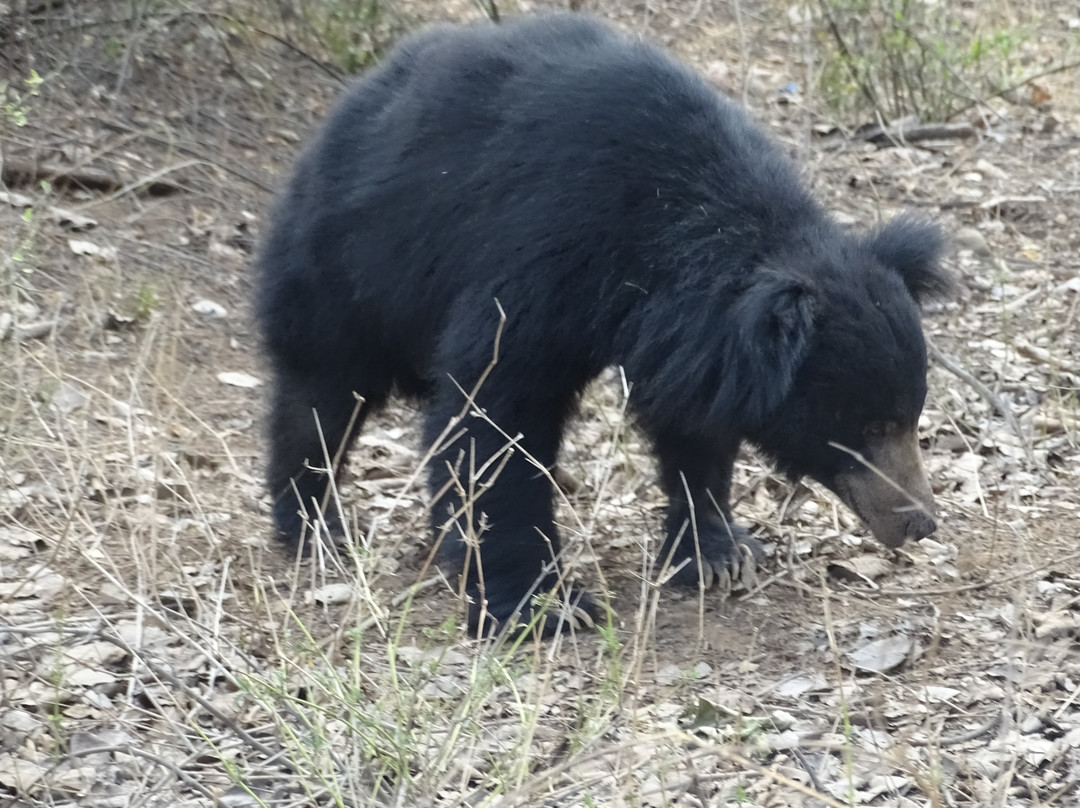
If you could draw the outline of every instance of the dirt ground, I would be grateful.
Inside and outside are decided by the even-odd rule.
[[[561,459],[578,485],[560,506],[575,573],[614,608],[611,630],[513,650],[467,640],[452,587],[428,566],[417,417],[400,404],[368,424],[340,492],[343,505],[365,525],[358,558],[294,563],[273,543],[261,480],[266,378],[250,313],[250,260],[270,198],[303,140],[343,86],[341,74],[288,14],[289,3],[235,4],[103,3],[93,14],[72,3],[0,3],[0,77],[14,87],[0,124],[0,806],[559,805],[647,806],[793,805],[974,806],[1075,805],[1080,793],[1080,110],[1076,69],[1050,73],[953,121],[972,124],[970,135],[880,146],[851,135],[860,121],[836,121],[812,91],[811,24],[796,5],[602,0],[587,7],[672,48],[748,106],[790,150],[820,198],[845,222],[863,227],[905,208],[936,216],[953,240],[946,262],[960,280],[958,299],[930,307],[924,323],[935,353],[920,439],[942,516],[935,536],[893,552],[876,545],[853,517],[813,483],[791,487],[748,450],[737,468],[735,512],[770,549],[755,587],[729,597],[655,588],[651,572],[663,507],[648,449],[624,414],[616,373],[590,388]],[[1033,65],[1068,64],[1077,43],[1071,3],[1044,2],[1026,45]],[[478,5],[464,2],[395,5],[370,36],[378,47],[421,20],[478,18]],[[35,95],[25,81],[34,69],[45,78]],[[519,3],[513,13],[555,6]]]

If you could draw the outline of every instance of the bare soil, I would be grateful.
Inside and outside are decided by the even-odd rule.
[[[428,563],[417,417],[402,404],[371,421],[356,451],[340,497],[366,533],[359,563],[293,562],[273,543],[261,480],[265,372],[250,314],[250,260],[273,188],[343,85],[340,73],[287,12],[290,4],[212,4],[214,14],[176,5],[103,3],[94,13],[60,3],[0,4],[0,75],[15,88],[36,68],[46,80],[25,102],[26,125],[0,114],[0,659],[0,805],[311,805],[335,802],[324,770],[299,764],[281,728],[322,702],[304,675],[368,666],[367,690],[339,697],[375,723],[387,681],[423,684],[415,698],[459,715],[486,647],[465,638],[453,589]],[[942,518],[934,537],[894,552],[879,548],[851,515],[814,484],[792,487],[747,450],[738,467],[736,513],[770,548],[756,587],[730,596],[656,588],[649,561],[659,544],[662,505],[648,448],[625,416],[617,373],[589,390],[561,460],[578,485],[561,507],[576,574],[610,599],[613,631],[520,650],[473,731],[438,741],[459,754],[458,768],[418,747],[405,765],[415,791],[371,762],[380,755],[345,742],[336,748],[341,804],[524,805],[1074,805],[1080,789],[1080,270],[1080,100],[1075,69],[1040,77],[1037,89],[991,99],[965,116],[975,135],[882,147],[851,136],[858,121],[836,121],[811,91],[810,28],[793,5],[598,1],[590,8],[670,47],[750,106],[799,161],[820,198],[845,221],[863,227],[904,208],[935,215],[954,238],[947,262],[961,280],[959,298],[928,310],[925,329],[937,351],[920,435]],[[1047,1],[1028,44],[1033,65],[1068,62],[1074,7]],[[476,4],[417,2],[395,6],[375,39],[422,21],[478,17]],[[283,725],[251,683],[268,682],[299,699]],[[500,778],[501,754],[537,759],[514,784]],[[434,647],[445,666],[438,675],[418,672]],[[533,727],[504,748],[500,732]]]

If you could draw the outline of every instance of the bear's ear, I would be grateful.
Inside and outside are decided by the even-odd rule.
[[[768,418],[788,395],[797,372],[808,352],[814,329],[817,289],[806,279],[771,269],[759,269],[751,285],[739,296],[726,317],[724,378],[717,404],[742,423],[749,425]]]
[[[944,248],[944,238],[938,226],[928,221],[909,215],[901,215],[871,233],[867,241],[870,250],[881,263],[899,274],[913,298],[920,304],[931,298],[944,298],[952,293],[954,285],[952,277],[940,266],[940,258]]]

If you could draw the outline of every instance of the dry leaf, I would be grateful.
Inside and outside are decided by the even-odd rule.
[[[867,554],[848,559],[841,560],[828,564],[827,571],[829,575],[840,580],[864,584],[873,588],[878,588],[874,580],[890,573],[892,566],[889,561],[878,555]]]
[[[857,669],[874,673],[885,673],[898,667],[906,661],[914,646],[914,641],[909,635],[897,634],[892,636],[872,641],[848,655],[852,663]]]
[[[31,790],[35,784],[44,776],[46,769],[35,763],[7,755],[0,758],[0,783],[6,787],[17,793],[25,793]]]

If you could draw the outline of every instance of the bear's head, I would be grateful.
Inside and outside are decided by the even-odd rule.
[[[736,311],[738,337],[731,343],[743,388],[739,416],[747,436],[794,478],[807,475],[826,485],[863,520],[884,545],[896,547],[908,539],[923,539],[935,530],[933,495],[920,459],[917,426],[926,396],[927,352],[920,321],[920,302],[948,291],[951,282],[939,265],[943,237],[935,226],[903,216],[860,239],[839,235],[834,231],[807,238],[757,273],[757,280]]]

